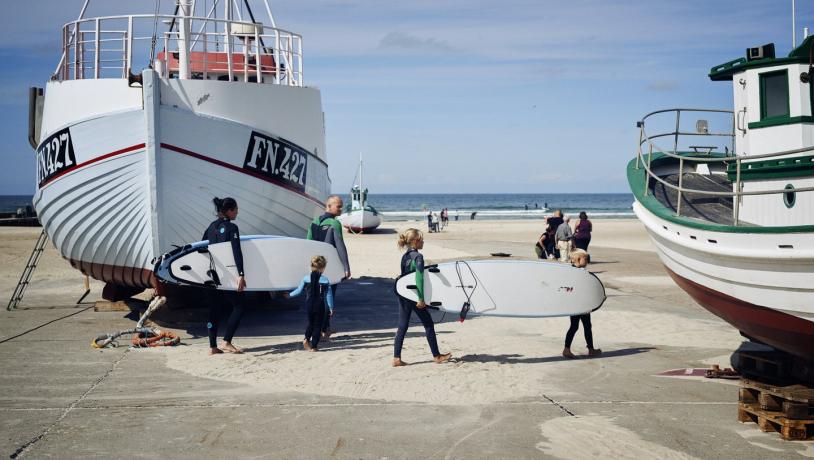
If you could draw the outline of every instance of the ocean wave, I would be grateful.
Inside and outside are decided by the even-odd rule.
[[[502,218],[506,219],[513,218],[537,218],[541,219],[550,215],[552,211],[546,210],[457,210],[458,219],[469,219],[472,213],[476,212],[476,218]],[[422,219],[427,217],[427,211],[408,211],[379,211],[387,220],[408,219]],[[636,217],[632,210],[619,211],[600,211],[587,213],[590,218]],[[449,219],[454,220],[456,215],[456,211],[449,211]],[[579,212],[566,212],[566,215],[576,218]]]

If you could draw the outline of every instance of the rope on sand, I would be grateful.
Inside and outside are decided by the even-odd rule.
[[[171,332],[152,328],[144,327],[144,323],[149,316],[166,302],[166,298],[162,296],[156,296],[150,303],[146,311],[141,317],[134,328],[112,333],[101,335],[92,340],[91,346],[98,349],[105,348],[109,346],[116,347],[119,345],[117,339],[124,335],[133,335],[131,342],[131,346],[135,348],[155,347],[164,346],[172,346],[180,344],[180,337]]]

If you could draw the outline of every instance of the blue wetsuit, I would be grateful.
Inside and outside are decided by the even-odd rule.
[[[394,344],[394,358],[400,358],[404,338],[409,325],[410,317],[413,311],[417,314],[425,329],[427,340],[431,349],[433,357],[441,356],[438,348],[434,324],[430,315],[425,308],[421,309],[417,308],[417,303],[403,298],[399,296],[400,307],[398,328]],[[419,299],[424,300],[423,280],[424,274],[424,260],[422,255],[415,249],[410,249],[403,256],[401,262],[401,276],[411,272],[415,272],[417,290]]]
[[[306,301],[306,309],[308,317],[308,323],[305,333],[305,339],[309,341],[312,348],[316,349],[320,339],[323,321],[326,316],[326,306],[328,311],[333,312],[333,293],[328,278],[316,271],[312,271],[310,274],[305,276],[298,287],[288,295],[295,297],[299,295],[305,290],[307,294]]]
[[[209,319],[207,324],[210,347],[215,349],[219,323],[226,307],[231,307],[231,313],[228,320],[223,340],[230,343],[238,326],[243,313],[243,293],[228,291],[215,290],[212,294],[205,297],[210,305]],[[244,276],[243,265],[243,258],[240,243],[240,238],[238,227],[227,218],[219,218],[210,224],[203,236],[203,240],[208,240],[210,244],[226,242],[231,242],[234,260],[240,276]]]

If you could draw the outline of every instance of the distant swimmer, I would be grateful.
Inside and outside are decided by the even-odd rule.
[[[213,244],[230,241],[236,268],[239,276],[237,290],[236,292],[230,291],[214,290],[206,297],[210,307],[209,319],[207,325],[210,349],[209,355],[219,354],[225,351],[232,353],[243,353],[242,349],[235,346],[231,343],[236,330],[243,314],[243,292],[246,286],[244,276],[243,257],[240,245],[240,237],[238,227],[232,222],[238,216],[238,205],[233,198],[221,198],[214,197],[213,202],[216,208],[218,218],[210,224],[204,233],[203,238]],[[222,349],[216,346],[219,322],[227,306],[231,307],[231,311],[223,338]]]
[[[341,215],[343,204],[341,197],[337,195],[332,195],[327,198],[324,213],[313,220],[309,227],[306,238],[312,240],[327,242],[336,248],[343,266],[346,280],[351,278],[351,273],[347,250],[343,239],[342,224],[335,218]],[[322,325],[323,337],[327,339],[333,332],[330,328],[330,317],[326,316]],[[338,285],[334,283],[331,287],[333,297],[336,298],[336,290]]]
[[[433,320],[426,310],[427,305],[424,300],[424,257],[419,251],[424,245],[423,235],[420,230],[411,228],[399,235],[398,244],[399,249],[408,248],[401,260],[401,276],[405,275],[411,272],[415,272],[415,283],[418,296],[418,303],[400,297],[399,323],[394,345],[394,356],[391,364],[397,367],[408,365],[401,359],[401,354],[404,338],[406,334],[412,312],[416,313],[424,326],[427,339],[435,362],[440,364],[449,361],[451,353],[442,354],[439,352]]]
[[[290,297],[296,297],[307,289],[306,306],[308,321],[303,342],[304,349],[313,352],[317,351],[326,312],[328,317],[333,316],[333,294],[330,283],[327,277],[323,275],[327,264],[325,257],[318,255],[311,258],[311,273],[305,276],[298,287],[290,293]]]

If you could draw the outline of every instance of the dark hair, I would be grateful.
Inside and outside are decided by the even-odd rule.
[[[586,220],[588,218],[586,212],[583,211],[579,213],[579,218],[582,220]]]
[[[216,197],[212,199],[218,214],[223,214],[227,211],[237,208],[237,203],[235,199],[230,197],[222,198],[223,199]]]

